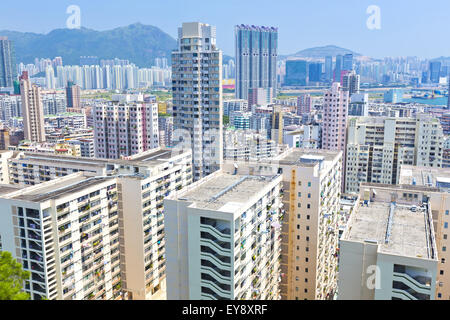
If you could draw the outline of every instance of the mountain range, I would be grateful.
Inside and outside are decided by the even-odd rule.
[[[177,41],[162,30],[154,26],[137,23],[105,31],[98,31],[86,28],[74,29],[56,29],[46,34],[12,31],[6,30],[0,31],[0,36],[6,36],[14,42],[17,62],[34,63],[34,58],[53,58],[59,56],[63,58],[64,65],[78,65],[80,61],[80,56],[96,56],[102,59],[110,59],[115,58],[126,59],[140,67],[148,67],[154,65],[154,59],[158,57],[166,57],[170,62],[171,51],[177,47]],[[302,50],[292,55],[279,55],[280,60],[295,58],[322,58],[329,55],[334,56],[341,54],[353,53],[356,57],[361,55],[348,49],[330,45]],[[232,57],[224,55],[223,62],[227,63]]]
[[[53,58],[57,56],[61,56],[65,65],[79,65],[80,56],[96,56],[102,59],[109,59],[116,58],[129,60],[140,67],[147,67],[153,65],[155,57],[166,57],[170,59],[171,51],[177,47],[177,41],[157,27],[137,23],[127,26],[105,31],[97,31],[85,28],[75,29],[56,29],[47,34],[27,33],[5,30],[0,32],[0,36],[6,36],[14,42],[17,62],[34,63],[34,58]]]

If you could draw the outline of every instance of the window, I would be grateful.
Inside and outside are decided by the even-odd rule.
[[[307,277],[306,279],[305,277],[305,283],[309,282],[308,281]]]
[[[444,224],[444,228],[447,229],[448,229],[448,222],[445,222]]]
[[[311,187],[311,182],[308,182],[308,187]]]
[[[306,257],[305,260],[305,262],[309,262],[309,258]]]
[[[310,215],[307,215],[307,220],[310,220]]]
[[[445,215],[449,215],[449,210],[446,210],[445,213]]]
[[[446,246],[444,246],[443,248],[442,246],[442,251],[446,252],[444,251],[446,251]]]
[[[307,209],[310,209],[310,204],[307,204]]]
[[[308,289],[304,289],[304,292],[307,293],[308,291]]]
[[[443,240],[444,238],[446,241],[447,237],[447,234],[444,234],[443,236]]]
[[[305,273],[308,273],[308,268],[305,268]]]
[[[301,197],[301,192],[298,192],[298,197]]]
[[[440,275],[444,275],[444,270],[440,270]]]
[[[440,293],[438,293],[438,298],[441,298],[442,296],[442,294]]]
[[[308,198],[311,198],[311,193],[308,193]]]
[[[306,230],[309,231],[309,226],[306,226]]]

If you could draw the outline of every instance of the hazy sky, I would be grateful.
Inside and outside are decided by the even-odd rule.
[[[234,25],[243,23],[257,25],[274,26],[279,28],[279,54],[290,54],[306,48],[331,44],[347,48],[362,54],[378,58],[386,56],[417,56],[427,58],[442,56],[450,56],[450,0],[444,0],[297,0],[129,0],[125,1],[111,0],[33,0],[11,1],[2,0],[0,7],[0,29],[46,33],[57,28],[65,28],[68,15],[65,11],[69,5],[78,5],[81,10],[81,26],[98,30],[106,30],[138,22],[156,26],[176,38],[178,28],[182,22],[199,21],[217,26],[217,43],[226,55],[234,55]],[[370,15],[365,12],[370,5],[376,5],[380,8],[381,30],[369,30],[366,23]]]

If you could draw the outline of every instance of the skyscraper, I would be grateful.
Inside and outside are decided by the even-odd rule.
[[[337,55],[336,58],[335,69],[334,73],[333,82],[340,82],[341,71],[343,70],[343,56],[341,55]]]
[[[429,71],[430,79],[432,83],[439,83],[440,76],[441,70],[441,62],[437,61],[431,61],[429,65]]]
[[[235,29],[236,68],[236,99],[248,99],[248,90],[254,88],[272,88],[275,97],[276,96],[277,80],[276,74],[277,62],[278,29],[273,27],[238,25]]]
[[[16,67],[15,60],[13,43],[6,37],[0,37],[0,87],[13,87],[16,76]]]
[[[342,70],[353,70],[353,54],[345,54],[343,57],[343,61]]]
[[[306,86],[308,82],[308,65],[307,61],[303,60],[287,60],[286,63],[286,73],[284,85],[288,86]]]
[[[31,84],[27,72],[24,72],[20,78],[20,85],[22,108],[24,135],[25,139],[34,142],[46,142],[44,120],[43,108],[40,87]]]
[[[81,106],[80,99],[81,95],[81,91],[79,86],[75,84],[71,81],[69,81],[67,85],[66,91],[67,105],[68,108],[75,108],[79,109]]]
[[[333,77],[333,58],[332,56],[329,56],[325,57],[325,80],[327,81],[331,81]]]
[[[322,68],[323,64],[321,63],[310,63],[309,66],[309,82],[320,82],[321,80],[322,72]]]
[[[342,85],[343,89],[349,91],[349,95],[350,97],[355,93],[359,93],[360,87],[360,76],[356,74],[356,72],[352,70],[352,71],[343,76],[343,78]]]
[[[196,22],[184,23],[178,31],[178,49],[172,53],[173,110],[174,122],[174,133],[173,142],[175,146],[179,143],[187,147],[192,147],[193,153],[194,180],[198,180],[220,168],[223,157],[223,120],[222,91],[222,53],[216,46],[216,28],[207,24]]]

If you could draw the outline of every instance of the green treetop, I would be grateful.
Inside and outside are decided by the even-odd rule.
[[[0,251],[0,300],[29,300],[30,297],[28,293],[22,291],[24,281],[30,279],[30,272],[22,270],[22,265],[15,260],[10,252],[4,251]]]

